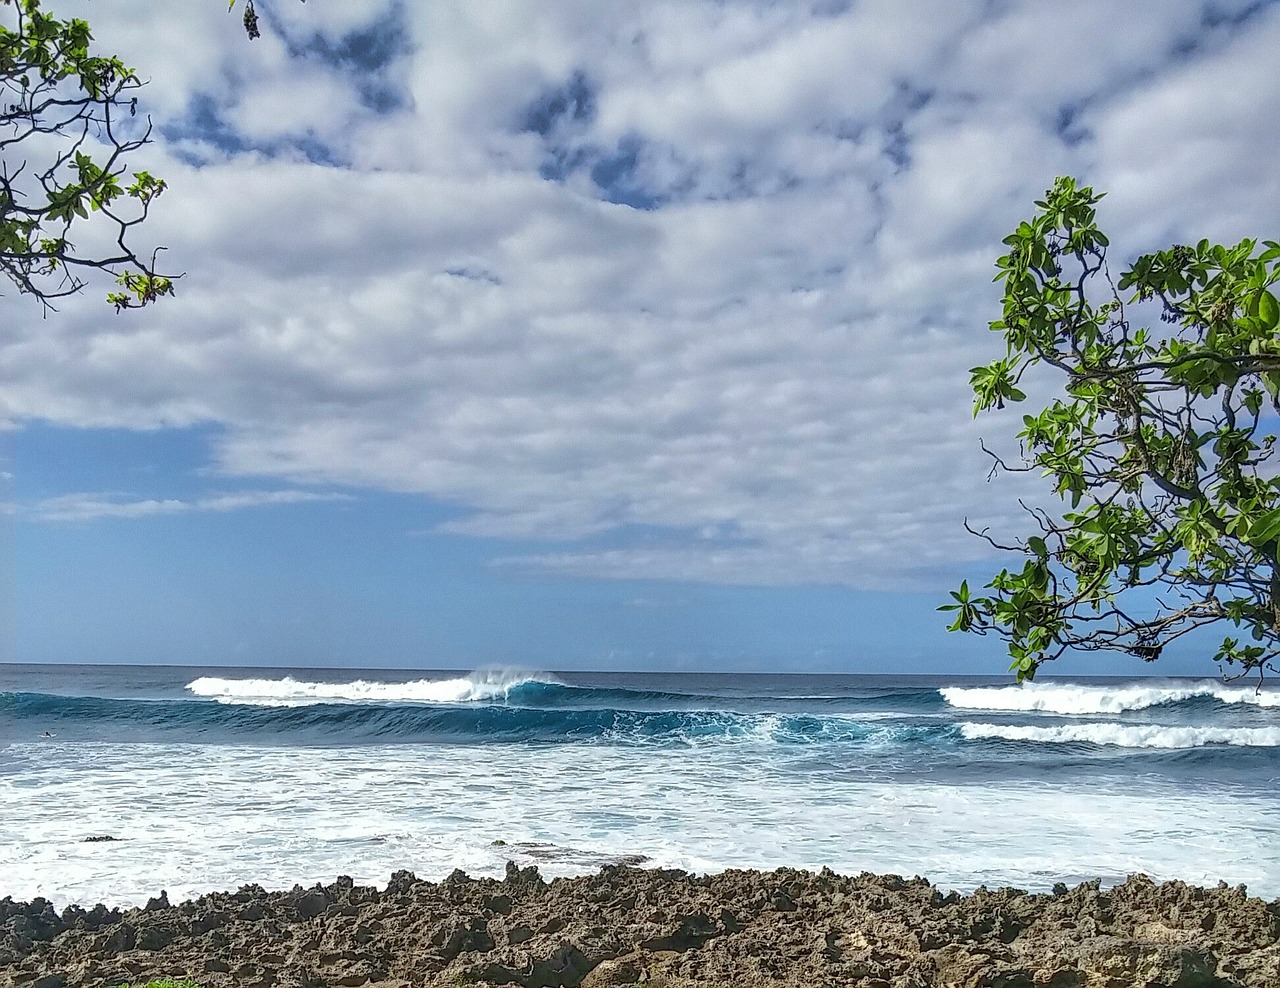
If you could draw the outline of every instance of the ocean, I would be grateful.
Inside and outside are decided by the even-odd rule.
[[[946,889],[1011,885],[1035,891],[1097,878],[1110,885],[1132,872],[1202,884],[1241,884],[1270,899],[1280,891],[1280,691],[1214,680],[1052,680],[1020,687],[1008,680],[871,676],[306,670],[0,665],[0,897],[136,906],[165,888],[172,901],[251,883],[279,889],[351,875],[360,884],[382,884],[399,868],[436,880],[459,868],[474,876],[500,876],[507,861],[537,865],[546,877],[586,873],[620,860],[701,872],[782,866],[922,875]]]

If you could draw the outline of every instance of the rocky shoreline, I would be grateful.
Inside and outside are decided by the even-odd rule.
[[[330,885],[272,893],[254,885],[172,906],[162,893],[142,909],[68,908],[59,913],[48,902],[0,900],[0,988],[100,988],[164,977],[188,977],[209,988],[402,988],[439,985],[648,986],[964,986],[968,988],[1272,988],[1280,984],[1280,900],[1265,902],[1239,888],[1157,884],[1140,875],[1105,891],[1095,882],[1038,895],[1007,889],[945,894],[922,879],[791,871],[732,871],[706,876],[612,865],[590,876],[544,882],[536,870],[509,864],[505,880],[473,880],[459,872],[436,884],[398,871],[384,889],[358,886],[345,877]]]

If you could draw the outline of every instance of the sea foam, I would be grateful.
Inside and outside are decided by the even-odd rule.
[[[697,871],[780,866],[927,875],[945,889],[1004,884],[1046,890],[1056,881],[1120,881],[1131,871],[1194,882],[1246,882],[1271,898],[1280,892],[1280,848],[1256,837],[1280,832],[1280,712],[1242,683],[1119,680],[1111,687],[1062,682],[973,693],[967,683],[773,677],[570,674],[567,685],[532,673],[397,672],[395,684],[375,670],[317,672],[195,669],[49,670],[9,666],[0,692],[0,896],[140,905],[164,886],[172,899],[252,881],[277,889],[349,875],[365,885],[403,868],[437,879],[457,869],[500,878],[508,860],[542,866],[547,877],[594,872],[607,859],[642,853],[656,866]],[[959,706],[977,698],[997,706],[987,714]],[[1069,717],[1041,711],[1072,699]],[[200,813],[157,813],[156,807],[200,807]],[[525,849],[550,847],[556,852],[546,862]],[[115,835],[115,843],[85,843],[93,835]]]
[[[699,871],[783,866],[927,875],[945,889],[1008,884],[1045,891],[1053,881],[1120,880],[1131,871],[1201,883],[1244,882],[1268,897],[1280,891],[1280,847],[1257,836],[1274,832],[1279,819],[1272,793],[1230,790],[1208,797],[1163,782],[1093,779],[1071,783],[995,780],[973,787],[921,778],[906,784],[823,770],[722,746],[660,759],[641,749],[611,747],[499,746],[483,752],[464,746],[295,747],[112,743],[65,747],[40,743],[10,746],[28,767],[23,785],[0,786],[0,894],[67,902],[141,905],[162,886],[174,901],[251,880],[275,889],[351,875],[359,884],[379,884],[400,867],[437,881],[458,867],[475,876],[502,876],[506,860],[538,865],[546,877],[595,872],[601,858],[639,853],[660,867]],[[523,854],[522,842],[544,842],[584,854],[538,861]],[[167,806],[200,806],[201,813],[156,813],[157,799]],[[108,846],[83,842],[92,833],[121,838]]]
[[[949,687],[938,690],[948,704],[954,708],[999,711],[1038,712],[1062,715],[1113,714],[1199,699],[1211,699],[1226,704],[1247,704],[1262,707],[1280,707],[1280,693],[1260,692],[1253,687],[1230,687],[1216,681],[1199,681],[1194,683],[1109,686],[1060,683],[1029,683],[1016,686],[992,687]]]
[[[451,704],[506,699],[514,688],[529,683],[557,683],[554,678],[545,674],[510,670],[477,671],[466,677],[438,680],[419,680],[397,683],[360,680],[338,683],[300,681],[288,676],[278,679],[201,677],[187,684],[186,689],[194,695],[227,704],[266,706],[298,706],[321,703],[406,703]]]

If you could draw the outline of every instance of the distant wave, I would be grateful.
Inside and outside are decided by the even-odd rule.
[[[54,725],[63,737],[108,735],[124,739],[140,734],[152,737],[157,730],[182,740],[227,742],[260,741],[313,743],[434,742],[471,743],[510,742],[556,743],[594,741],[617,744],[693,744],[744,741],[784,744],[854,743],[875,746],[959,741],[951,725],[911,725],[854,716],[734,712],[719,710],[638,710],[607,707],[545,708],[486,703],[320,702],[310,699],[302,703],[217,702],[182,700],[127,700],[28,693],[0,694],[0,707],[15,721],[29,722],[36,731]]]
[[[647,711],[725,709],[747,712],[793,711],[816,708],[833,712],[848,711],[892,716],[894,712],[924,712],[944,709],[936,690],[929,688],[862,689],[846,694],[758,694],[742,689],[702,692],[694,690],[646,689],[633,686],[573,685],[547,673],[516,670],[481,670],[459,678],[394,683],[360,680],[336,683],[300,680],[289,677],[236,679],[204,676],[187,684],[186,689],[194,696],[228,705],[290,707],[318,704],[502,704],[550,709],[612,708]]]
[[[1187,749],[1211,745],[1226,745],[1248,747],[1280,747],[1280,727],[1245,728],[1139,725],[1104,723],[1087,723],[1052,726],[1030,726],[965,723],[960,725],[961,736],[969,740],[997,740],[1026,741],[1050,744],[1079,743],[1127,748]]]
[[[0,693],[0,719],[35,740],[47,729],[63,740],[157,740],[212,743],[287,744],[457,743],[478,745],[511,743],[694,746],[744,743],[838,749],[893,752],[895,757],[930,759],[929,753],[1009,744],[1058,745],[1076,744],[1125,749],[1202,749],[1210,745],[1271,749],[1280,747],[1280,725],[1257,727],[1149,724],[1084,721],[1038,725],[961,722],[875,711],[855,712],[734,711],[721,709],[639,709],[606,705],[578,706],[459,701],[357,702],[347,698],[334,702],[303,695],[258,702],[255,693],[242,702],[215,702],[219,696],[202,699],[134,700],[32,693]],[[471,680],[447,680],[431,684],[442,689],[434,696],[470,697],[477,684]],[[573,688],[520,679],[510,689],[558,691]],[[843,764],[848,755],[832,755]]]
[[[322,703],[410,703],[455,704],[509,699],[512,691],[529,684],[563,684],[547,674],[510,670],[492,670],[473,673],[463,678],[392,683],[360,680],[338,683],[300,681],[287,676],[279,679],[230,679],[214,677],[201,677],[188,684],[186,689],[196,696],[228,704],[263,706],[299,706]]]
[[[1021,712],[1040,712],[1064,715],[1118,714],[1123,712],[1192,701],[1215,701],[1225,704],[1247,704],[1262,707],[1280,707],[1280,692],[1257,692],[1253,686],[1231,687],[1212,680],[1184,684],[1165,683],[1153,685],[1128,684],[1121,686],[1080,685],[1063,683],[1030,683],[1017,686],[985,687],[947,687],[938,691],[950,706],[961,709]]]

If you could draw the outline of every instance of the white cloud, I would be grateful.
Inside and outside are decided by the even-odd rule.
[[[1280,9],[1271,7],[1262,26],[1222,47],[1213,58],[1188,61],[1135,89],[1097,113],[1095,124],[1099,150],[1098,185],[1110,191],[1111,204],[1130,240],[1138,250],[1164,246],[1175,237],[1196,241],[1202,236],[1233,242],[1246,236],[1280,239],[1280,168],[1280,133],[1273,122],[1280,117],[1280,61],[1272,57],[1280,34]]]
[[[977,435],[1008,436],[1018,413],[971,421],[966,369],[994,354],[999,341],[985,329],[999,302],[989,274],[1001,239],[1058,172],[1070,171],[1111,190],[1102,219],[1119,243],[1278,233],[1276,11],[1265,11],[1238,25],[1202,26],[1197,5],[1080,3],[1063,22],[1046,3],[947,4],[918,17],[897,3],[860,3],[834,14],[798,5],[681,3],[634,6],[433,3],[406,6],[407,52],[377,76],[404,89],[407,101],[380,114],[361,104],[361,72],[329,59],[289,56],[318,27],[330,43],[391,15],[387,6],[340,23],[284,4],[285,31],[250,44],[211,14],[154,34],[137,27],[138,3],[89,7],[88,16],[154,78],[151,109],[162,127],[181,122],[196,93],[207,97],[235,138],[264,150],[234,153],[193,133],[151,155],[171,185],[150,229],[186,274],[176,301],[125,317],[111,317],[96,295],[70,301],[61,317],[41,323],[21,299],[2,300],[11,333],[0,340],[0,420],[139,427],[219,422],[218,466],[228,474],[419,492],[464,508],[450,532],[530,541],[504,564],[584,575],[758,583],[919,584],[983,549],[961,529],[964,516],[1012,525],[1018,484],[989,488]],[[578,74],[590,91],[585,112],[542,135],[518,130],[531,104]],[[644,211],[605,201],[591,168],[608,160],[660,208]],[[220,509],[75,496],[63,509],[110,513]],[[302,134],[332,145],[351,167],[321,166],[281,151]],[[560,161],[564,182],[542,177],[547,161]],[[635,163],[610,157],[631,138]],[[195,148],[199,169],[170,155]],[[1058,133],[1069,104],[1073,131]]]
[[[29,510],[32,516],[43,521],[62,522],[81,522],[105,518],[132,519],[166,515],[198,513],[222,513],[252,508],[343,500],[350,499],[347,495],[293,490],[233,492],[187,500],[177,498],[128,500],[120,496],[97,493],[73,493],[44,500]]]

